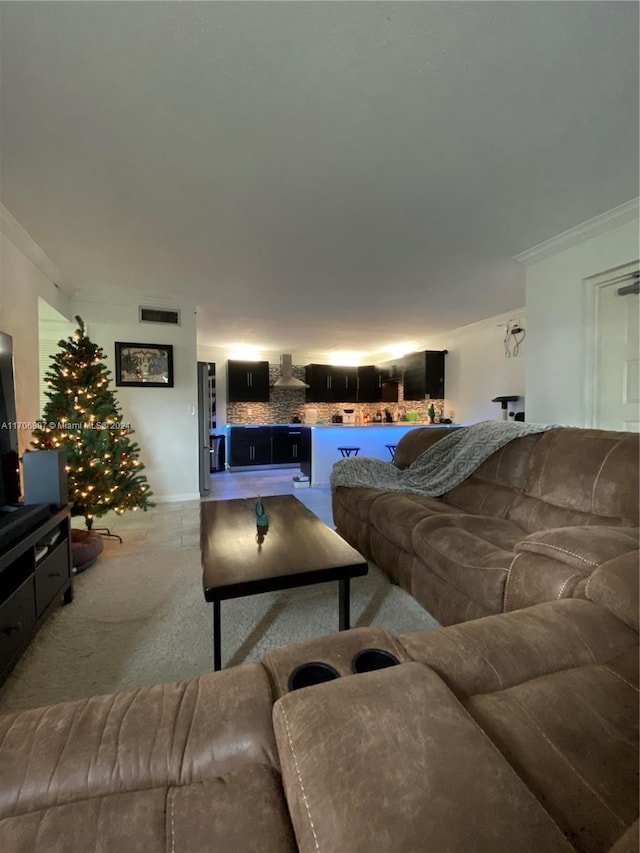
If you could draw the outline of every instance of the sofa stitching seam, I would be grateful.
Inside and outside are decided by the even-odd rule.
[[[511,572],[515,562],[521,554],[517,552],[514,556],[511,562],[507,571],[503,596],[503,604],[502,611],[507,613],[507,608],[508,588],[511,575]]]
[[[168,795],[168,801],[170,817],[171,841],[171,853],[175,853],[175,820],[174,797],[174,789],[169,788],[167,793]]]
[[[283,704],[279,704],[285,724],[289,744],[294,761],[296,773],[302,794],[309,822],[312,832],[316,851],[320,851],[317,835],[311,814],[308,800],[304,786],[296,754],[292,740],[287,714]]]
[[[571,556],[589,565],[597,567],[600,565],[599,563],[567,549],[561,547],[550,543],[540,542],[536,542],[535,545],[545,548],[552,549]],[[520,542],[520,549],[529,550],[534,553],[536,553],[536,549],[528,547],[533,543]]]
[[[560,600],[567,586],[572,579],[576,577],[582,577],[582,573],[576,572],[568,577],[562,585],[559,591],[557,596],[557,600]]]
[[[636,692],[640,692],[640,688],[627,679],[608,665],[603,665],[603,668],[630,687]]]
[[[622,442],[620,439],[609,451],[602,462],[594,480],[592,489],[591,502],[591,512],[595,515],[595,492],[598,481],[602,473],[604,467],[611,454],[615,451]]]
[[[585,597],[590,600],[590,585],[593,577],[593,573],[592,572],[587,580],[585,587]]]

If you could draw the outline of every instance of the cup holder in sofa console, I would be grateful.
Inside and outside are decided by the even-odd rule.
[[[289,677],[288,686],[290,692],[301,688],[323,683],[333,680],[339,677],[338,671],[332,666],[323,662],[307,662],[295,668]]]
[[[387,651],[375,648],[371,648],[362,650],[355,655],[352,660],[352,671],[355,673],[360,673],[372,671],[396,665],[400,662],[394,655]]]

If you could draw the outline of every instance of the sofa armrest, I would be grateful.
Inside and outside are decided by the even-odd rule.
[[[585,597],[585,586],[590,575],[602,564],[622,554],[638,549],[638,528],[599,526],[573,526],[549,529],[532,533],[516,545],[514,558],[508,570],[503,599],[503,611],[516,610],[546,601],[571,597]]]
[[[410,663],[350,677],[296,691],[281,698],[274,706],[274,728],[280,756],[283,782],[300,853],[388,853],[394,851],[528,850],[569,851],[574,849],[520,778],[434,672],[418,663]]]

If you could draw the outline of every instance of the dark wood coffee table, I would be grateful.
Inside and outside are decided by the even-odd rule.
[[[221,644],[220,601],[254,594],[332,581],[339,581],[339,630],[350,628],[350,578],[367,574],[368,565],[364,557],[325,524],[292,495],[277,495],[262,498],[269,521],[269,527],[262,543],[258,543],[255,512],[256,498],[202,502],[201,507],[201,526],[200,539],[205,601],[213,602],[213,648],[214,670],[221,669]]]

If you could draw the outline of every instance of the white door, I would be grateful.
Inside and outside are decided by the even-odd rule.
[[[640,387],[639,294],[633,291],[634,279],[630,276],[622,281],[618,279],[597,287],[596,296],[597,340],[595,390],[595,424],[596,428],[639,432],[640,428]],[[627,289],[627,293],[620,294],[619,289]]]

